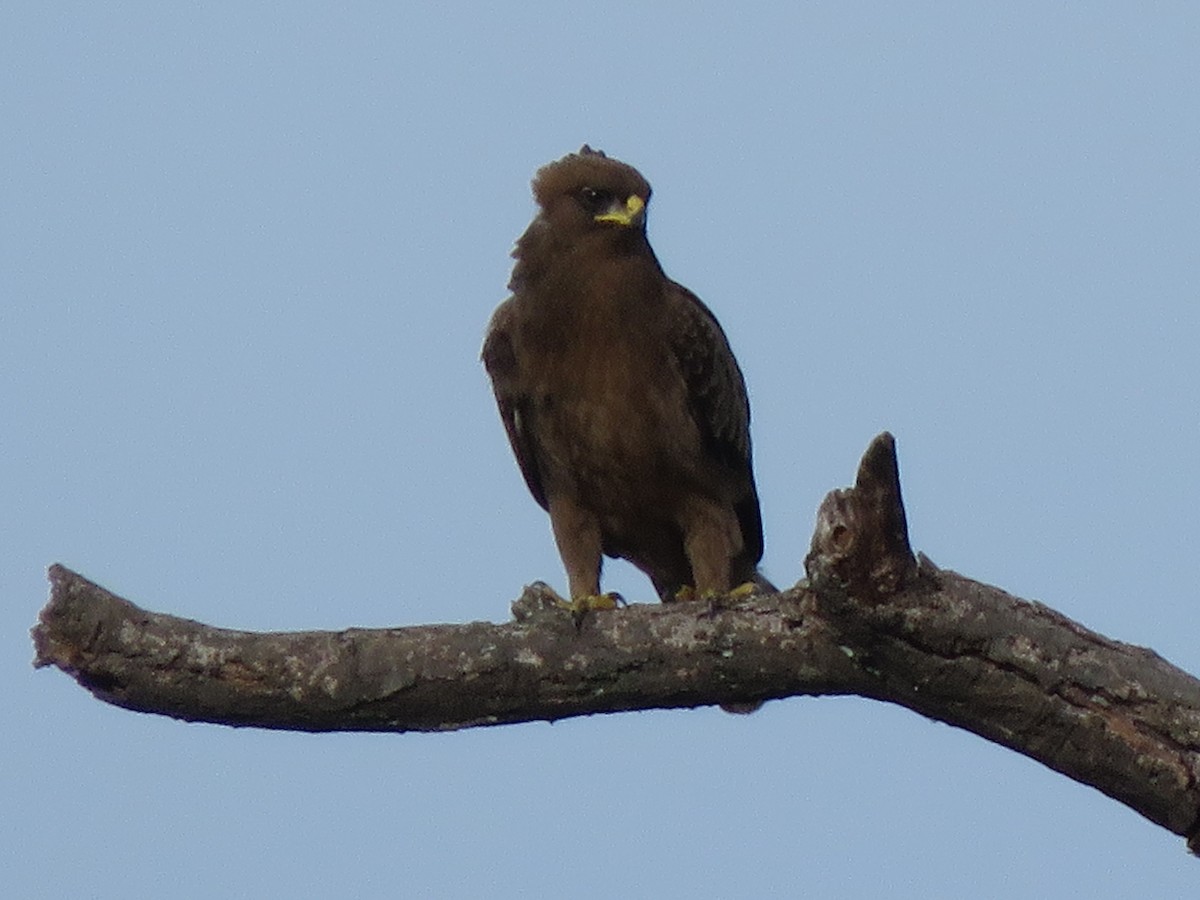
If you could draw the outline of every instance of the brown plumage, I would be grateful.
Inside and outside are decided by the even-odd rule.
[[[763,548],[759,505],[752,472],[748,401],[742,374],[716,318],[694,294],[666,277],[645,235],[645,209],[652,189],[635,169],[586,147],[540,169],[532,185],[539,212],[517,243],[509,298],[493,314],[482,353],[510,442],[531,494],[548,512],[574,601],[599,596],[602,555],[626,558],[649,576],[661,598],[671,599],[687,585],[701,595],[722,593],[754,579]]]

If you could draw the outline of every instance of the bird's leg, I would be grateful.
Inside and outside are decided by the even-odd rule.
[[[615,593],[601,594],[600,589],[600,575],[602,563],[602,545],[599,524],[595,516],[571,500],[553,495],[549,501],[549,510],[555,540],[567,574],[571,602],[564,604],[571,612],[578,628],[589,610],[615,609],[621,598]]]
[[[710,501],[703,500],[689,505],[683,530],[685,535],[684,550],[692,570],[695,592],[700,600],[727,593],[731,586],[731,562],[735,553],[740,547],[740,533],[727,520],[731,517]]]
[[[596,518],[571,500],[558,496],[552,496],[549,501],[549,512],[555,540],[568,577],[569,591],[572,598],[599,594],[602,557],[600,529]]]
[[[742,536],[736,522],[718,506],[708,501],[699,501],[689,510],[688,522],[685,528],[685,551],[692,569],[695,586],[691,596],[706,602],[711,615],[730,598],[742,599],[753,594],[757,588],[753,582],[733,586],[732,561],[742,548]],[[676,598],[683,599],[684,591],[680,591]]]

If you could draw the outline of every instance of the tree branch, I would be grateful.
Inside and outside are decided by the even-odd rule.
[[[1200,682],[1149,650],[1109,640],[1039,603],[1029,602],[914,558],[909,547],[893,440],[886,433],[873,440],[860,466],[855,487],[832,492],[822,503],[807,565],[810,581],[778,594],[750,598],[716,610],[689,603],[642,605],[591,614],[578,631],[540,583],[525,589],[508,624],[478,623],[335,632],[251,633],[221,629],[141,609],[59,565],[50,567],[51,597],[33,631],[38,666],[56,665],[105,702],[191,721],[310,731],[430,731],[644,709],[721,704],[736,707],[798,695],[853,694],[893,702],[1009,747],[1109,795],[1200,848]]]

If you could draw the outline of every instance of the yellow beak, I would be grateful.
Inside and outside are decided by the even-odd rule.
[[[629,227],[640,221],[645,208],[645,202],[638,195],[630,195],[622,207],[615,206],[607,212],[595,216],[595,222],[614,224],[624,227]]]

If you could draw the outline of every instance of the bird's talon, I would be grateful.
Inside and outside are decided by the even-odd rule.
[[[574,623],[577,629],[581,628],[589,612],[613,610],[627,604],[623,597],[617,592],[608,592],[603,594],[591,595],[582,595],[569,601],[559,599],[558,605],[570,612]]]
[[[760,592],[760,587],[755,581],[747,581],[735,587],[729,592],[728,597],[735,599],[740,600],[749,598]]]
[[[730,595],[714,590],[705,590],[700,598],[705,605],[707,618],[712,618],[722,609],[726,607]]]
[[[674,594],[664,597],[664,600],[670,602],[691,602],[697,599],[696,591],[694,587],[690,585],[685,585],[677,589]]]

